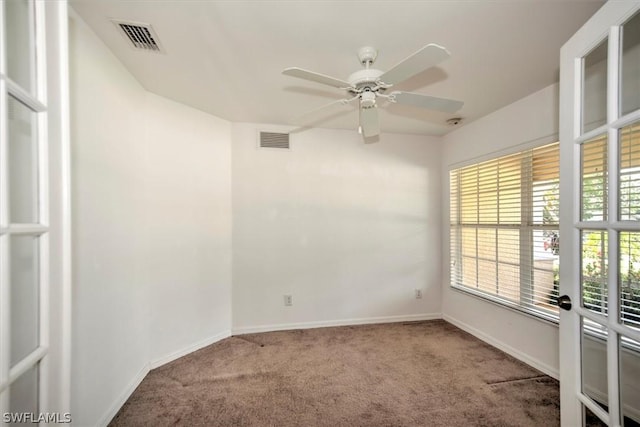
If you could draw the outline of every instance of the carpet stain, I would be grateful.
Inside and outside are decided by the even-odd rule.
[[[501,381],[489,382],[486,384],[490,385],[501,384],[505,383],[512,382],[524,381],[541,379],[548,378],[548,376],[544,375],[538,375],[536,376],[523,378],[509,379]]]
[[[259,345],[260,347],[264,347],[264,344],[259,342],[254,339],[249,338],[251,337],[245,336],[234,336],[231,338],[233,338],[245,341],[252,344]]]

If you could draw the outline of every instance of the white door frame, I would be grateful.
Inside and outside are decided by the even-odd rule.
[[[48,121],[50,188],[49,208],[51,261],[50,266],[51,287],[50,298],[51,339],[50,352],[51,367],[48,406],[43,407],[44,411],[71,415],[71,384],[72,266],[71,227],[71,170],[69,77],[69,51],[68,30],[69,12],[67,0],[45,1],[45,17],[47,48],[47,86],[49,102]]]
[[[618,277],[619,251],[617,236],[619,231],[640,231],[640,222],[618,221],[618,153],[619,129],[640,120],[640,109],[620,118],[619,103],[619,77],[620,25],[630,18],[640,7],[640,1],[608,1],[561,49],[560,97],[560,129],[561,163],[560,194],[561,205],[560,232],[562,247],[560,274],[560,293],[571,298],[574,307],[569,311],[560,310],[560,358],[561,424],[568,426],[583,425],[583,404],[610,426],[620,425],[622,417],[620,411],[619,337],[624,335],[640,342],[640,332],[623,325],[618,320]],[[608,135],[608,188],[609,200],[607,221],[581,222],[580,214],[581,198],[580,145],[598,135]],[[581,306],[580,284],[581,274],[580,231],[587,228],[605,231],[610,237],[608,241],[608,292],[609,316],[605,317],[594,313]],[[608,413],[582,392],[581,341],[582,328],[581,317],[597,322],[607,333],[607,361]],[[605,39],[608,39],[607,82],[607,123],[585,134],[582,130],[583,57]]]

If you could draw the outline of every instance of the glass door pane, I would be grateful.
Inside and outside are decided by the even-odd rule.
[[[6,55],[7,73],[8,77],[28,92],[35,93],[34,81],[35,67],[35,43],[33,39],[34,18],[33,7],[33,2],[26,0],[3,0],[2,3],[5,9],[5,23]]]
[[[620,384],[622,413],[624,418],[624,427],[636,427],[640,425],[640,382],[637,380],[640,379],[640,342],[627,338],[620,339],[620,376],[621,386]]]
[[[640,330],[640,232],[620,232],[620,277],[619,281],[620,305],[620,322],[626,325]]]
[[[598,418],[589,408],[585,407],[583,407],[584,411],[584,423],[585,427],[606,427],[607,425]]]
[[[608,309],[608,262],[607,253],[608,243],[607,232],[602,230],[582,230],[581,249],[582,254],[581,259],[581,286],[582,306],[587,309],[599,314],[606,316]]]
[[[631,220],[640,221],[640,123],[635,123],[620,130],[619,161],[619,180],[620,186],[619,190],[620,216],[620,220],[626,221]]]
[[[39,275],[38,238],[31,236],[10,236],[10,305],[11,313],[10,366],[13,366],[38,347],[39,343]]]
[[[606,220],[607,216],[608,198],[608,167],[607,163],[608,159],[607,153],[608,147],[606,135],[601,135],[581,145],[581,181],[582,185],[581,202],[581,221],[601,221]]]
[[[37,415],[39,411],[39,403],[38,399],[39,391],[39,363],[22,375],[12,383],[9,389],[9,414],[23,414],[25,413]]]
[[[621,73],[621,110],[623,114],[627,114],[635,110],[640,109],[640,79],[636,76],[640,75],[640,12],[623,25],[622,34],[623,39],[622,46]]]
[[[607,340],[606,329],[583,318],[582,323],[581,347],[582,357],[582,392],[596,402],[605,410],[608,403],[607,360]]]
[[[594,129],[606,123],[607,113],[606,107],[607,101],[607,65],[608,39],[605,39],[583,59],[583,92],[582,115],[582,129],[584,133]]]
[[[36,130],[37,122],[37,114],[10,95],[8,101],[8,137],[9,177],[9,223],[38,223],[38,178],[37,169],[38,165],[37,134]]]

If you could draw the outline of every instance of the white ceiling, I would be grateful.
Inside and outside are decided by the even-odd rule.
[[[72,6],[147,90],[231,121],[293,125],[299,114],[346,96],[340,90],[285,76],[280,73],[286,67],[296,66],[343,79],[360,67],[356,50],[369,44],[380,51],[374,67],[385,71],[429,42],[446,46],[453,56],[441,64],[395,86],[394,90],[410,91],[465,101],[464,107],[455,115],[427,111],[406,106],[390,105],[380,115],[382,132],[440,135],[452,130],[444,121],[456,115],[465,118],[463,125],[558,81],[560,47],[604,2],[599,0],[351,1],[309,1],[71,0]],[[141,52],[129,47],[109,18],[151,23],[167,54]],[[338,106],[307,118],[305,124],[331,128],[357,129],[357,112],[350,107]]]

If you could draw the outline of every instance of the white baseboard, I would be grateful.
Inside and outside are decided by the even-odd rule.
[[[149,365],[145,364],[135,376],[116,401],[111,406],[109,409],[96,425],[105,427],[109,424],[124,404],[150,371]]]
[[[97,425],[106,427],[139,385],[150,371],[172,361],[230,336],[232,331],[226,330],[222,332],[207,338],[189,346],[152,361],[144,365],[120,396],[112,405],[106,413],[100,420]]]
[[[450,323],[467,332],[487,343],[499,349],[521,361],[550,376],[555,379],[559,380],[559,374],[558,370],[537,359],[533,358],[517,349],[514,348],[503,342],[496,339],[473,327],[465,323],[451,317],[447,315],[443,315],[443,319]]]
[[[226,330],[207,338],[189,346],[161,357],[150,362],[150,369],[154,369],[159,367],[188,354],[231,336],[231,330]]]
[[[236,327],[232,329],[233,335],[238,335],[254,333],[298,329],[304,329],[328,327],[357,325],[383,323],[389,323],[426,320],[442,319],[442,313],[423,313],[425,314],[408,315],[360,318],[322,321],[318,321],[297,323],[275,324],[268,325]]]

